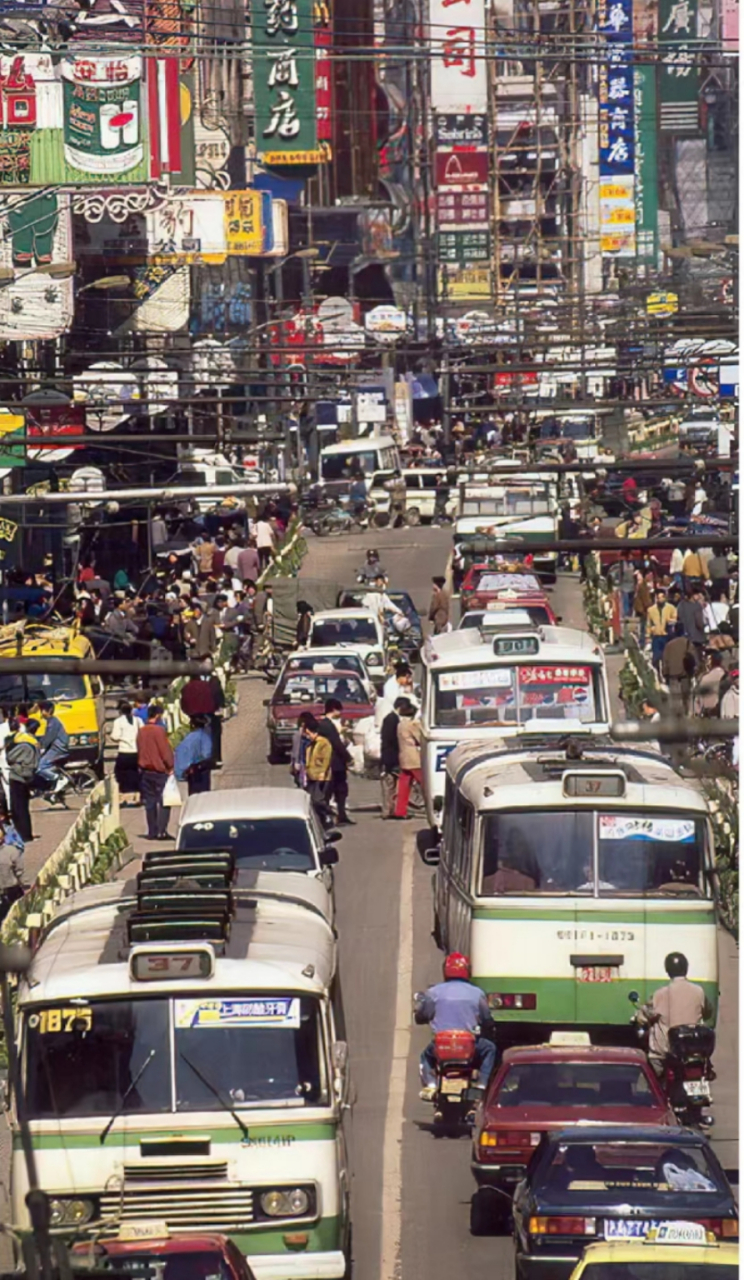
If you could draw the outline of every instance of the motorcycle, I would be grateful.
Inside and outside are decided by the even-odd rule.
[[[714,1124],[713,1116],[702,1114],[713,1105],[711,1085],[717,1076],[711,1062],[715,1046],[715,1031],[703,1024],[685,1025],[670,1027],[668,1034],[668,1050],[662,1065],[661,1085],[679,1123],[684,1126],[708,1128]],[[645,1037],[648,1031],[648,1022],[641,1019],[641,1013],[638,1009],[634,1015],[639,1037]],[[637,1003],[637,994],[633,991],[629,997],[633,1003]]]
[[[374,504],[367,501],[363,508],[350,510],[347,497],[335,503],[331,502],[323,506],[319,505],[315,512],[306,516],[305,523],[317,537],[340,535],[348,533],[361,533],[368,528],[374,511]]]
[[[432,1098],[435,1125],[448,1129],[457,1128],[472,1122],[475,1106],[481,1095],[481,1090],[473,1078],[476,1071],[476,1036],[465,1029],[435,1032],[433,1043],[435,1062],[435,1090]]]
[[[710,1127],[714,1122],[712,1116],[703,1114],[713,1103],[711,1084],[716,1075],[711,1060],[715,1045],[715,1032],[703,1024],[675,1026],[669,1030],[669,1050],[663,1065],[663,1087],[680,1125],[696,1127]]]

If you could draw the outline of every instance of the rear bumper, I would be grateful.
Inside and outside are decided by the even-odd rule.
[[[475,1161],[471,1161],[471,1171],[478,1187],[490,1187],[511,1192],[524,1175],[526,1165],[491,1165],[487,1166]]]
[[[516,1258],[516,1275],[519,1280],[568,1280],[579,1259],[581,1251],[577,1252],[573,1257],[546,1252],[540,1255],[530,1254],[525,1254],[517,1249]]]
[[[320,1253],[269,1255],[249,1255],[247,1261],[257,1280],[342,1280],[346,1272],[346,1258],[341,1250]]]

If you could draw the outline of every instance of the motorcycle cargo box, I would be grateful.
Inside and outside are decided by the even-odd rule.
[[[710,1028],[702,1024],[695,1025],[683,1025],[670,1028],[669,1033],[669,1043],[670,1053],[678,1059],[685,1060],[693,1057],[702,1058],[711,1058],[715,1047],[715,1032]]]
[[[470,1063],[475,1053],[476,1041],[474,1035],[467,1031],[461,1030],[448,1030],[435,1033],[434,1041],[434,1053],[437,1060],[440,1064],[449,1064],[458,1063],[466,1065]]]

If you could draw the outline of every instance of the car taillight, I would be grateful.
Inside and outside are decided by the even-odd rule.
[[[539,1145],[541,1136],[540,1132],[522,1131],[499,1131],[493,1132],[486,1130],[481,1135],[479,1143],[483,1146],[522,1147],[530,1148]]]
[[[738,1240],[739,1236],[739,1224],[738,1219],[697,1219],[696,1221],[706,1229],[711,1232],[718,1238],[733,1239]]]
[[[537,1006],[537,993],[498,993],[488,992],[486,997],[490,1009],[534,1010]]]
[[[529,1232],[533,1235],[596,1235],[596,1218],[560,1216],[558,1217],[530,1217],[529,1222]]]

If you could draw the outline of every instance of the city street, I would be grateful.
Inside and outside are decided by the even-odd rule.
[[[350,778],[351,804],[357,827],[345,830],[336,877],[343,994],[357,1099],[353,1115],[353,1247],[355,1280],[395,1280],[400,1275],[449,1280],[455,1275],[487,1272],[498,1280],[513,1276],[513,1252],[510,1238],[473,1238],[468,1230],[471,1188],[469,1139],[436,1138],[431,1131],[431,1108],[418,1099],[418,1056],[427,1039],[427,1030],[412,1025],[412,992],[439,979],[441,957],[431,937],[431,869],[422,863],[416,850],[417,822],[383,824],[373,809],[378,799],[377,783]],[[726,1169],[737,1170],[737,948],[728,934],[720,933],[722,1000],[718,1039],[714,1144]],[[219,787],[288,782],[288,767],[267,765],[264,727],[266,684],[251,677],[241,680],[239,713],[226,729],[225,768],[216,777]],[[393,587],[410,590],[419,610],[427,607],[431,575],[443,572],[451,541],[449,530],[376,531],[375,542]],[[310,539],[302,574],[351,584],[370,539]],[[566,625],[584,626],[578,579],[560,578],[552,595]],[[617,670],[619,659],[610,657],[610,669]]]

